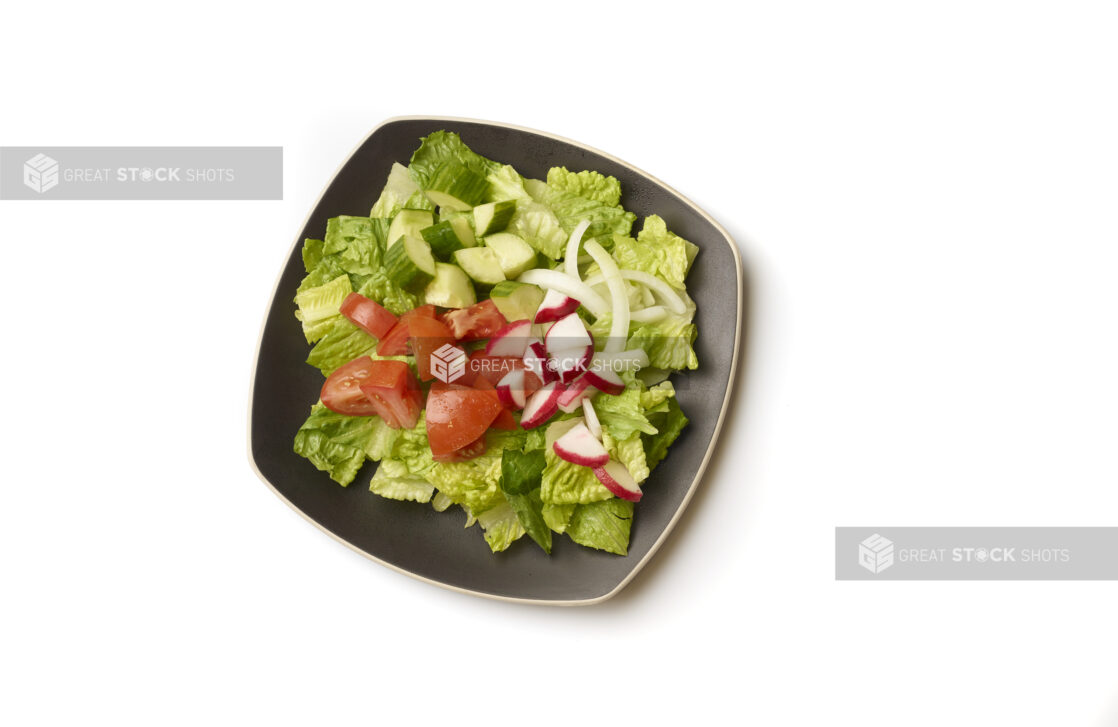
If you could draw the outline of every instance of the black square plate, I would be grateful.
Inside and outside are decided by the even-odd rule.
[[[657,550],[691,498],[715,446],[734,382],[742,316],[742,268],[737,248],[725,230],[698,207],[655,178],[607,154],[549,134],[493,122],[435,117],[391,118],[371,132],[339,169],[312,210],[288,255],[265,320],[259,344],[250,405],[250,456],[259,475],[282,499],[330,535],[368,557],[398,571],[440,586],[488,597],[545,604],[574,605],[602,602],[622,589]],[[636,508],[628,556],[621,557],[579,546],[564,537],[557,537],[549,557],[525,536],[504,553],[493,554],[475,529],[463,530],[464,516],[458,509],[437,514],[429,505],[388,500],[369,493],[366,485],[375,465],[370,462],[349,488],[342,488],[293,452],[293,438],[319,393],[323,376],[304,362],[309,351],[294,312],[293,296],[304,273],[300,250],[304,237],[322,237],[329,217],[368,214],[394,162],[407,163],[422,137],[441,128],[459,133],[466,144],[483,156],[513,165],[522,175],[543,179],[551,166],[595,170],[621,180],[624,207],[641,217],[658,213],[671,230],[700,246],[700,251],[688,279],[688,292],[697,304],[699,370],[675,375],[679,402],[691,422],[643,487],[645,495]]]

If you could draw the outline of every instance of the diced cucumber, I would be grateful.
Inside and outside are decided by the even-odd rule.
[[[427,210],[420,210],[404,209],[399,211],[390,224],[387,239],[387,247],[391,247],[399,240],[406,235],[419,235],[421,230],[434,224],[434,217],[432,212]]]
[[[421,235],[431,246],[435,256],[442,260],[448,260],[456,250],[476,246],[476,240],[466,217],[458,217],[453,219],[437,223],[422,230]]]
[[[384,263],[386,272],[390,279],[402,288],[416,292],[422,290],[434,277],[436,268],[430,245],[423,239],[416,235],[408,234],[399,243],[389,248],[386,254]]]
[[[511,233],[495,233],[484,238],[485,246],[492,249],[497,255],[501,269],[506,278],[511,279],[516,278],[522,273],[536,266],[537,257],[535,249],[521,238]]]
[[[446,161],[432,174],[424,191],[428,198],[437,205],[460,211],[464,211],[484,201],[489,185],[487,180],[456,161]]]
[[[474,228],[478,236],[484,236],[503,231],[507,226],[516,209],[516,200],[506,200],[498,202],[493,202],[478,206],[473,209]]]
[[[545,294],[542,289],[534,285],[508,280],[497,283],[493,288],[490,295],[491,299],[501,313],[508,321],[533,320],[536,313],[543,300]]]
[[[424,292],[425,303],[452,308],[461,308],[470,306],[476,303],[476,295],[472,282],[463,270],[452,264],[439,262],[435,264],[436,270],[434,279],[427,286]]]
[[[473,280],[484,285],[493,285],[505,280],[497,254],[491,249],[487,247],[476,247],[457,250],[454,254],[454,260]]]

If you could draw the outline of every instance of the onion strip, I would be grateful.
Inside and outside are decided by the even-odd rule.
[[[581,281],[578,270],[579,258],[578,251],[583,236],[590,224],[590,220],[582,220],[571,233],[566,249],[565,258],[565,268],[567,274],[577,281]]]
[[[610,333],[604,351],[608,353],[614,353],[623,350],[628,338],[630,318],[630,308],[624,281],[616,263],[606,250],[593,238],[584,245],[585,250],[590,254],[598,265],[609,289],[612,305],[612,317]]]
[[[655,305],[636,311],[631,312],[630,317],[632,321],[640,323],[654,323],[664,319],[668,314],[668,310],[663,306],[659,305]]]
[[[619,271],[622,278],[643,284],[649,287],[654,293],[658,294],[663,301],[672,312],[678,315],[684,315],[687,308],[686,304],[676,291],[671,288],[665,281],[642,271],[623,269]],[[601,274],[590,277],[584,283],[590,286],[597,285],[605,281],[605,277]]]
[[[610,305],[586,284],[573,279],[562,271],[539,268],[526,271],[518,278],[519,282],[537,285],[545,289],[554,290],[577,300],[595,316],[600,317],[610,311]]]

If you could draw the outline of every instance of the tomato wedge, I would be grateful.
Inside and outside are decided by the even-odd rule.
[[[409,321],[419,317],[435,319],[436,311],[435,305],[423,305],[403,314],[397,322],[385,335],[379,342],[377,348],[377,354],[381,356],[400,355],[408,355]]]
[[[475,384],[479,378],[483,378],[495,386],[509,371],[526,368],[523,358],[511,357],[488,356],[482,351],[477,351],[469,355],[465,373],[458,383],[471,386]]]
[[[484,434],[478,439],[462,448],[446,454],[433,454],[432,457],[435,462],[447,463],[464,462],[484,454],[487,448],[487,444]]]
[[[372,404],[377,414],[392,428],[413,428],[417,424],[422,404],[422,393],[414,375],[406,362],[392,360],[373,361],[369,373],[360,385],[360,390]]]
[[[383,337],[397,323],[397,317],[378,303],[358,293],[354,292],[349,294],[341,304],[340,309],[341,314],[367,333],[379,339]]]
[[[502,430],[517,430],[519,426],[511,411],[505,409],[503,403],[501,409],[490,425],[491,428]],[[474,385],[475,389],[485,392],[500,404],[500,399],[496,389],[491,382],[484,378],[479,378]]]
[[[463,448],[481,438],[503,408],[496,397],[487,392],[456,384],[445,384],[435,381],[428,395],[426,411],[426,426],[429,444],[434,455],[446,455]]]
[[[410,348],[416,359],[420,380],[427,381],[435,378],[432,369],[432,354],[447,344],[453,345],[455,341],[448,326],[435,318],[415,317],[409,321],[408,326]],[[456,349],[454,357],[466,355],[460,349]]]
[[[448,311],[440,316],[450,328],[454,337],[461,341],[470,341],[488,338],[509,323],[492,301],[488,299],[466,308]]]
[[[338,368],[328,377],[323,386],[320,395],[323,404],[329,409],[337,413],[352,416],[370,416],[378,414],[376,407],[361,390],[361,385],[372,375],[375,363],[370,356],[362,356]]]

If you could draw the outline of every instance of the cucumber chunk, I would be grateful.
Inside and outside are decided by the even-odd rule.
[[[435,264],[436,270],[434,279],[426,287],[424,293],[425,303],[452,308],[461,308],[470,306],[476,303],[476,295],[472,282],[462,269],[452,264],[439,262]]]
[[[427,197],[438,206],[460,211],[465,211],[484,201],[489,185],[487,180],[456,161],[446,161],[432,174],[424,191]]]
[[[473,209],[474,228],[478,236],[485,236],[505,230],[516,209],[516,200],[507,200],[499,202],[493,202],[478,206]]]
[[[432,212],[427,210],[420,210],[404,209],[399,211],[390,224],[387,237],[387,247],[392,247],[395,243],[406,235],[419,235],[421,230],[434,224],[434,217]]]
[[[544,298],[545,294],[543,290],[537,286],[510,280],[506,280],[498,283],[492,288],[490,297],[500,312],[508,321],[526,320],[534,320],[535,315]]]
[[[408,234],[400,242],[387,250],[384,263],[386,272],[391,280],[404,289],[416,292],[422,290],[435,276],[436,266],[430,245],[422,238],[416,235]]]
[[[492,249],[497,255],[501,269],[506,278],[511,279],[516,278],[522,273],[536,266],[537,256],[535,249],[521,238],[511,233],[495,233],[484,238],[485,246]]]
[[[505,280],[497,254],[492,249],[485,247],[476,247],[457,250],[454,254],[454,260],[473,280],[484,285],[493,285]]]
[[[441,260],[448,260],[456,250],[476,246],[476,240],[466,217],[458,217],[453,219],[437,223],[422,230],[421,235],[431,246],[433,254]]]

